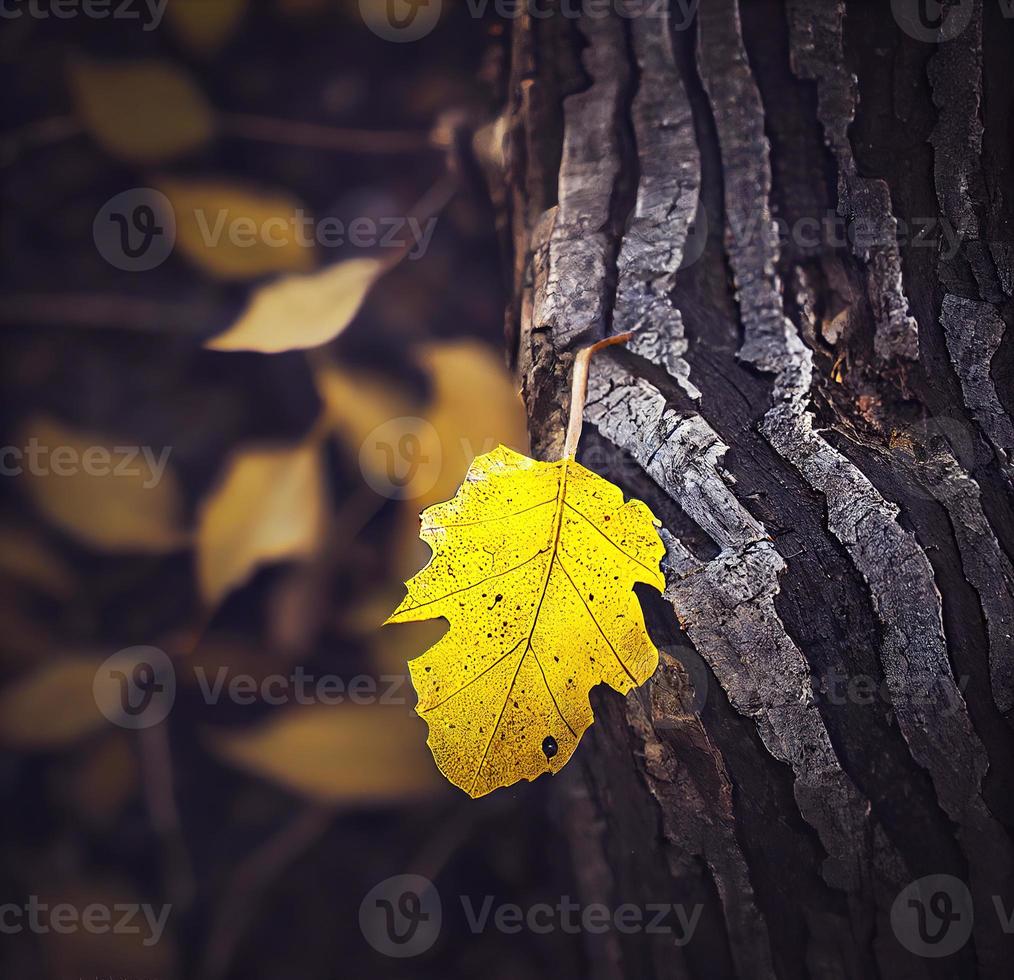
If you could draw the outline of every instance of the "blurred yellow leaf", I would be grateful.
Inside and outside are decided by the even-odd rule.
[[[255,292],[249,305],[238,321],[225,332],[207,341],[205,345],[210,349],[226,351],[242,350],[272,353],[320,346],[340,334],[356,316],[371,286],[388,266],[377,259],[364,258],[341,262],[309,275],[288,277],[262,287]]]
[[[181,495],[174,471],[168,465],[170,447],[156,448],[125,445],[105,436],[75,431],[47,417],[36,417],[24,425],[20,445],[24,448],[21,464],[27,492],[46,519],[84,544],[99,550],[159,553],[174,550],[188,544],[188,536],[181,528]],[[32,448],[36,449],[33,463]]]
[[[207,602],[213,604],[244,582],[262,564],[312,555],[320,546],[326,520],[326,492],[321,448],[313,437],[295,448],[240,450],[230,457],[220,482],[200,507],[197,532],[197,569],[201,592]]]
[[[0,742],[26,749],[48,749],[63,746],[107,724],[93,697],[93,682],[101,661],[89,659],[62,659],[54,662],[26,676],[19,677],[0,692]]]
[[[434,389],[432,405],[424,414],[439,437],[441,464],[438,480],[411,501],[417,512],[433,503],[449,499],[456,492],[475,456],[488,452],[501,444],[521,452],[528,452],[527,418],[522,400],[500,356],[485,344],[470,340],[424,344],[417,349],[417,360],[431,377]]]
[[[358,370],[350,370],[337,364],[326,363],[315,365],[315,379],[318,392],[324,404],[326,423],[336,431],[346,444],[361,461],[369,461],[359,452],[370,433],[386,422],[415,413],[419,405],[406,393],[404,384],[381,375]]]
[[[169,23],[188,46],[202,54],[211,53],[223,45],[234,32],[244,15],[249,0],[171,0],[167,9]]]
[[[70,63],[69,85],[78,113],[89,132],[110,154],[131,162],[147,164],[168,160],[196,149],[211,138],[214,127],[213,111],[196,85],[183,70],[169,62],[149,60],[103,63],[81,59]]]
[[[439,779],[423,745],[422,727],[407,705],[355,704],[329,706],[295,707],[282,712],[254,730],[216,731],[209,736],[213,750],[226,762],[278,784],[294,792],[326,803],[377,803],[401,801],[427,795],[439,789]]]
[[[71,570],[58,555],[46,547],[38,537],[21,527],[5,524],[0,529],[0,540],[4,541],[0,552],[0,571],[13,578],[28,584],[50,595],[57,597],[66,597],[74,587],[74,577]]]
[[[313,238],[308,239],[301,224],[305,211],[299,201],[284,193],[258,194],[223,181],[164,178],[155,185],[166,195],[173,209],[176,229],[176,245],[185,256],[213,276],[227,280],[245,280],[271,273],[306,272],[314,267]]]
[[[477,160],[485,164],[495,173],[502,173],[506,165],[505,152],[504,148],[510,123],[506,114],[501,114],[491,122],[477,129],[472,137],[472,148]]]

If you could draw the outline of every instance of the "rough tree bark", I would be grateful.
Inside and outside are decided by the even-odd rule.
[[[1012,313],[1011,28],[999,4],[969,0],[947,9],[969,25],[944,43],[919,42],[898,28],[889,4],[810,0],[703,0],[694,19],[679,2],[653,16],[523,17],[514,23],[505,126],[504,236],[512,245],[513,302],[506,323],[539,457],[559,457],[574,349],[616,331],[638,332],[628,349],[603,354],[593,366],[581,460],[650,505],[665,525],[667,591],[641,597],[663,663],[647,687],[625,699],[599,692],[577,779],[562,780],[561,808],[583,901],[666,900],[704,906],[693,940],[680,947],[671,935],[590,935],[592,977],[1010,977],[1012,887],[1014,628]],[[970,940],[944,959],[916,955],[891,923],[892,904],[907,884],[931,874],[951,875],[971,892],[975,920]]]

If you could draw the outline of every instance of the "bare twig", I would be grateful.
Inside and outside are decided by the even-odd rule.
[[[427,151],[442,152],[443,148],[433,141],[429,133],[421,131],[383,131],[341,128],[311,123],[246,114],[229,114],[221,117],[223,129],[232,136],[250,140],[322,150],[373,155],[408,154]]]
[[[2,296],[0,303],[0,323],[15,325],[45,325],[161,331],[178,330],[181,323],[186,323],[195,336],[222,329],[222,324],[230,322],[231,314],[223,310],[197,304],[149,300],[125,295],[92,293],[40,294],[25,293]]]
[[[82,133],[82,124],[74,116],[58,116],[35,121],[0,137],[0,166],[6,167],[14,162],[26,150],[59,143]]]
[[[163,722],[138,731],[142,778],[144,794],[151,824],[162,845],[164,870],[165,889],[172,905],[181,910],[189,906],[194,894],[193,868],[183,834],[174,792],[173,765],[167,724]]]

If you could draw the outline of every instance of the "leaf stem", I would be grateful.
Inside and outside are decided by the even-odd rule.
[[[574,459],[576,454],[581,435],[583,423],[583,415],[587,393],[587,386],[590,360],[595,353],[606,347],[625,343],[632,338],[633,332],[625,332],[601,340],[578,351],[574,363],[570,409],[563,454],[563,459]]]

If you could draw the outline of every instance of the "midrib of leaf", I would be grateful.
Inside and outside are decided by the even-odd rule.
[[[560,538],[569,464],[569,459],[564,458],[561,463],[553,528],[553,538],[540,597],[533,619],[531,628],[525,643],[525,648],[520,658],[496,722],[493,727],[481,760],[478,766],[469,791],[470,795],[474,795],[474,789],[512,694],[516,681],[525,658],[532,647],[531,643],[539,618],[556,558]],[[574,731],[560,709],[552,690],[539,662],[540,672],[557,712],[575,737]]]

